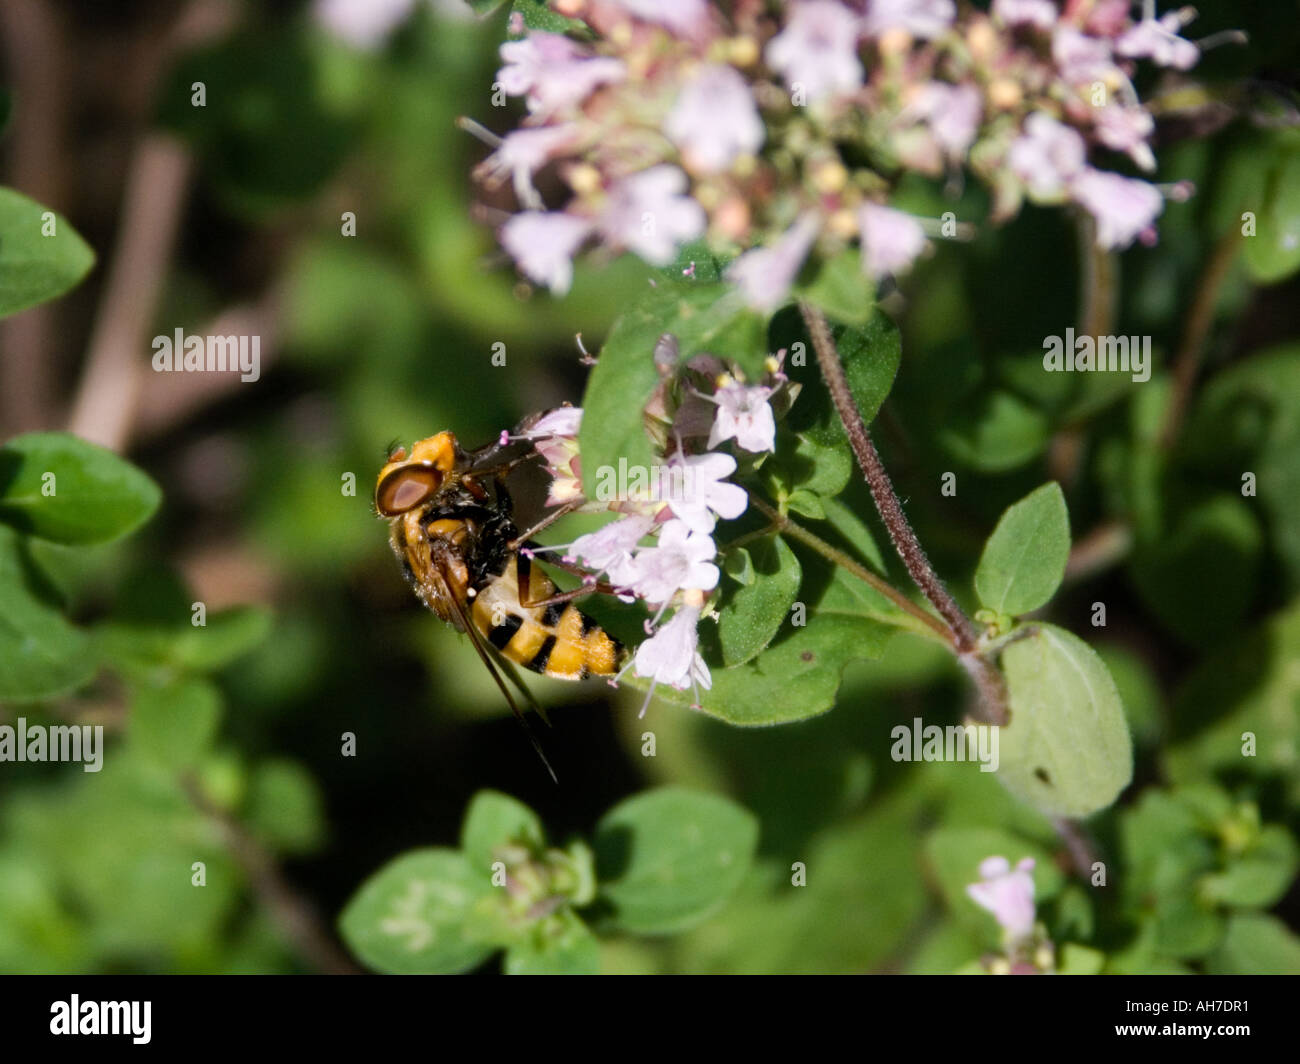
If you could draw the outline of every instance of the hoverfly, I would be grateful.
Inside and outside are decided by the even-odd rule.
[[[497,442],[475,451],[464,451],[452,433],[445,431],[404,448],[393,449],[377,480],[374,503],[377,514],[389,521],[391,544],[418,598],[439,617],[467,635],[554,779],[554,772],[499,673],[498,665],[545,720],[545,716],[509,663],[565,681],[615,675],[625,656],[623,645],[572,603],[572,599],[596,589],[588,585],[571,592],[559,592],[553,581],[532,561],[533,550],[542,550],[529,537],[567,511],[562,508],[519,535],[505,474],[537,452],[510,459],[508,446]]]

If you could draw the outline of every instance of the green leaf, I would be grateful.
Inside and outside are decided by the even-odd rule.
[[[1244,256],[1248,271],[1255,283],[1270,284],[1283,280],[1300,267],[1300,150],[1282,152],[1275,165],[1269,168],[1264,198],[1257,215],[1255,236],[1244,237]]]
[[[1065,943],[1060,946],[1059,958],[1056,970],[1059,975],[1096,975],[1101,973],[1106,961],[1106,955],[1100,951],[1074,943]]]
[[[753,563],[754,581],[736,591],[719,611],[719,635],[725,664],[730,667],[747,662],[765,648],[789,619],[790,608],[799,590],[802,572],[798,560],[779,535],[752,542],[748,549]]]
[[[1002,653],[1002,665],[1009,689],[1011,722],[1000,729],[1000,780],[1014,793],[1050,816],[1084,817],[1110,805],[1132,778],[1132,754],[1129,732],[1117,690],[1103,662],[1088,645],[1069,632],[1049,624],[1035,624],[1032,634],[1009,643]]]
[[[345,943],[364,964],[377,971],[398,974],[448,974],[468,970],[478,965],[494,951],[493,945],[475,940],[467,930],[476,905],[491,894],[489,875],[473,870],[463,853],[443,848],[429,848],[407,852],[384,866],[363,884],[340,915],[339,928]]]
[[[152,670],[160,667],[173,670],[211,672],[222,668],[253,650],[264,642],[270,630],[270,613],[261,607],[247,606],[228,609],[209,615],[205,625],[197,626],[190,623],[191,611],[187,608],[182,619],[171,625],[130,621],[106,621],[93,629],[94,638],[105,660],[124,670]]]
[[[511,8],[512,14],[517,13],[521,16],[527,29],[560,34],[577,31],[585,31],[587,28],[585,23],[577,19],[567,17],[554,10],[543,0],[514,0]],[[485,14],[496,10],[504,0],[467,0],[478,14]]]
[[[324,820],[322,799],[314,778],[300,763],[276,758],[257,765],[250,780],[243,815],[244,822],[266,843],[277,851],[296,854],[309,852],[318,846],[324,836]]]
[[[1300,940],[1282,920],[1266,914],[1244,913],[1235,915],[1229,920],[1226,932],[1218,947],[1208,960],[1207,972],[1213,974],[1248,975],[1300,974]]]
[[[848,543],[868,565],[878,573],[885,573],[885,561],[868,526],[847,506],[835,499],[824,499],[823,504],[827,519],[832,526]]]
[[[600,970],[600,943],[580,918],[570,910],[566,909],[539,924],[524,941],[510,945],[505,957],[504,972],[510,975],[579,975],[598,974]]]
[[[645,297],[622,314],[615,323],[588,380],[583,401],[584,413],[580,436],[584,484],[593,498],[595,479],[603,468],[618,469],[620,457],[630,466],[648,470],[656,463],[643,425],[643,407],[660,380],[653,359],[655,344],[665,332],[676,336],[682,359],[703,351],[736,360],[754,380],[761,376],[766,352],[764,320],[728,295],[729,290],[719,285],[681,286],[662,282]]]
[[[540,819],[528,806],[505,794],[490,790],[482,790],[476,794],[466,813],[461,834],[461,847],[472,868],[489,875],[496,850],[507,843],[518,843],[538,851],[545,843],[545,834]]]
[[[23,539],[6,526],[0,525],[0,641],[0,700],[23,701],[52,697],[79,688],[94,676],[97,663],[85,634],[67,621],[60,610],[51,605],[51,590],[28,557]]]
[[[0,519],[25,533],[67,544],[97,543],[116,539],[136,529],[153,514],[161,500],[161,491],[149,477],[112,452],[66,433],[45,432],[17,436],[0,447]]]
[[[798,488],[786,500],[789,509],[813,520],[824,520],[826,516],[825,508],[821,497],[806,488]]]
[[[83,278],[95,262],[95,254],[65,219],[25,196],[11,189],[0,187],[0,319],[61,296]]]
[[[1201,896],[1214,903],[1243,907],[1267,908],[1281,900],[1295,878],[1298,864],[1297,844],[1281,825],[1269,825],[1261,830],[1254,844],[1246,854],[1231,861],[1226,871],[1205,876],[1199,885]]]
[[[997,613],[1015,616],[1030,612],[1046,604],[1061,583],[1070,551],[1069,517],[1064,497],[1058,484],[1050,481],[1006,509],[986,544],[975,574],[975,585],[982,604]]]
[[[597,825],[594,843],[601,896],[614,907],[614,920],[620,929],[643,934],[667,934],[698,924],[725,904],[747,875],[757,843],[758,822],[750,813],[725,798],[678,788],[662,788],[628,799],[610,810]]]
[[[875,309],[875,287],[862,270],[860,252],[852,249],[842,252],[823,264],[812,281],[798,290],[800,296],[824,311],[831,321],[854,326],[866,326]]]
[[[215,737],[221,716],[221,696],[214,685],[200,677],[161,683],[142,683],[134,693],[130,707],[130,739],[137,749],[158,765],[175,770],[192,767],[206,754]]]
[[[890,392],[901,360],[901,339],[896,325],[877,309],[864,326],[834,329],[838,349],[855,403],[864,423],[870,426]]]
[[[1047,418],[1038,410],[1006,391],[996,389],[964,402],[938,434],[939,441],[948,453],[971,468],[988,473],[1004,472],[1022,466],[1040,453],[1046,447],[1050,427]]]
[[[499,8],[505,0],[466,0],[471,9],[478,15],[483,16],[491,13]]]

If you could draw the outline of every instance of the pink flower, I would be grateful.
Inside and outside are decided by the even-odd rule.
[[[739,287],[749,305],[761,311],[773,311],[784,302],[817,234],[820,224],[816,215],[810,212],[804,214],[772,247],[754,248],[740,255],[727,269],[726,278]]]
[[[1105,171],[1086,169],[1071,182],[1072,198],[1090,212],[1098,222],[1097,246],[1109,249],[1126,247],[1151,227],[1163,208],[1163,197],[1152,184]]]
[[[614,4],[638,19],[663,26],[677,34],[689,38],[696,36],[708,26],[708,6],[705,0],[613,0]]]
[[[406,20],[415,6],[416,0],[315,0],[312,11],[312,18],[335,36],[357,48],[368,50],[376,49],[397,25]]]
[[[924,248],[926,240],[924,230],[918,221],[909,214],[868,202],[859,209],[858,220],[860,229],[863,272],[874,279],[906,271]]]
[[[660,164],[621,180],[610,191],[607,204],[597,223],[603,238],[613,246],[627,248],[654,265],[666,265],[672,260],[678,246],[701,235],[706,226],[706,215],[699,203],[684,193],[688,183],[686,175],[674,165]]]
[[[639,515],[629,515],[609,523],[595,532],[580,536],[568,549],[566,556],[580,560],[594,571],[607,573],[614,585],[622,586],[634,582],[638,575],[632,560],[638,543],[651,529],[653,522],[651,518]]]
[[[711,450],[725,440],[734,438],[740,447],[752,453],[774,451],[775,419],[769,400],[773,389],[762,386],[747,387],[734,381],[718,389],[710,399],[718,405],[707,446]]]
[[[1052,35],[1052,55],[1061,78],[1071,85],[1106,79],[1115,68],[1112,60],[1110,41],[1089,36],[1070,26],[1061,24],[1057,26]]]
[[[738,467],[735,458],[725,453],[708,453],[694,456],[675,455],[668,464],[668,470],[675,475],[672,496],[665,499],[679,523],[701,533],[711,533],[719,516],[729,520],[738,517],[747,507],[748,497],[744,488],[724,481]]]
[[[1140,168],[1150,171],[1155,169],[1156,161],[1148,141],[1154,130],[1154,120],[1146,110],[1140,107],[1125,107],[1116,103],[1097,109],[1094,122],[1097,139],[1108,148],[1127,153]]]
[[[924,86],[913,105],[914,110],[928,123],[937,141],[951,159],[960,158],[975,139],[983,113],[983,96],[977,88],[971,85],[955,86],[940,82],[932,82]]]
[[[698,628],[700,609],[689,606],[684,606],[675,611],[671,619],[651,637],[640,644],[635,654],[635,671],[638,676],[651,678],[653,684],[664,683],[677,689],[684,689],[694,684],[707,689],[711,688],[711,674],[698,649]],[[646,711],[643,705],[641,716]]]
[[[583,407],[562,406],[549,411],[518,434],[520,439],[543,440],[560,437],[576,438],[580,430]]]
[[[511,175],[515,194],[522,205],[533,209],[542,209],[542,202],[532,183],[532,176],[555,155],[576,141],[579,131],[577,124],[567,123],[562,125],[519,129],[507,135],[485,163],[486,169],[495,176]]]
[[[1178,31],[1195,17],[1195,12],[1188,13],[1190,9],[1168,13],[1159,19],[1145,18],[1121,36],[1116,42],[1116,54],[1129,58],[1148,57],[1157,64],[1183,70],[1189,69],[1199,61],[1200,53],[1196,45],[1180,36]]]
[[[1014,943],[1032,936],[1035,920],[1034,882],[1031,874],[1035,864],[1034,858],[1023,858],[1013,870],[1007,858],[993,855],[980,863],[979,870],[982,882],[966,886],[967,895],[980,906],[993,914],[1008,939]]]
[[[529,110],[546,114],[571,108],[581,103],[600,85],[623,80],[626,72],[623,62],[614,58],[588,56],[574,41],[561,35],[533,30],[525,39],[504,43],[499,53],[506,64],[498,71],[497,80],[508,95],[526,95]]]
[[[681,151],[691,169],[705,173],[725,170],[739,155],[755,153],[764,143],[765,131],[751,92],[741,74],[731,66],[710,65],[701,68],[684,86],[664,125],[665,132]]]
[[[863,69],[857,54],[858,20],[850,10],[836,0],[805,0],[790,5],[791,12],[785,28],[767,44],[765,55],[767,64],[783,75],[792,92],[802,88],[806,101],[812,102],[830,94],[853,92],[862,85]]]
[[[708,591],[716,587],[720,573],[713,560],[716,556],[716,545],[709,534],[692,530],[685,521],[672,520],[662,525],[656,545],[638,550],[631,561],[628,574],[633,578],[622,582],[641,597],[651,602],[666,603],[679,591],[690,589]]]
[[[568,291],[572,281],[572,258],[590,232],[590,223],[562,212],[525,211],[511,217],[500,230],[500,241],[524,274],[537,283],[546,285],[555,293],[561,295]]]
[[[878,36],[890,30],[901,29],[920,39],[927,39],[940,35],[950,27],[956,15],[954,0],[869,0],[864,23],[864,30],[868,36]]]
[[[1008,154],[1008,164],[1013,173],[1024,182],[1031,197],[1040,200],[1058,199],[1063,195],[1067,184],[1085,165],[1086,145],[1079,133],[1042,112],[1033,112],[1025,121],[1023,134],[1011,145]]]
[[[1007,25],[1031,25],[1044,30],[1051,29],[1055,24],[1059,16],[1059,10],[1052,0],[994,0],[991,10],[992,16]]]

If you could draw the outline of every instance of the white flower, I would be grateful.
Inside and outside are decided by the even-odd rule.
[[[1157,64],[1183,70],[1189,69],[1199,61],[1200,53],[1196,45],[1180,36],[1178,31],[1194,17],[1194,13],[1186,14],[1187,8],[1180,11],[1168,13],[1158,20],[1151,18],[1144,19],[1121,36],[1116,42],[1116,54],[1129,58],[1148,57]]]
[[[956,10],[953,0],[869,0],[864,23],[865,32],[870,36],[878,36],[890,30],[905,30],[915,38],[928,39],[939,35],[949,28],[955,18]]]
[[[487,170],[495,176],[510,175],[516,196],[525,207],[541,210],[542,202],[532,183],[532,176],[561,150],[575,142],[579,132],[576,124],[568,123],[562,125],[520,129],[508,134],[485,163]]]
[[[977,88],[971,85],[950,85],[940,82],[930,82],[923,87],[911,109],[928,123],[937,141],[950,158],[961,157],[975,139],[983,113],[983,96]]]
[[[557,296],[567,292],[572,282],[572,258],[590,232],[590,223],[562,212],[525,211],[511,217],[500,230],[500,241],[524,274],[537,283],[547,285]]]
[[[1041,29],[1051,29],[1059,17],[1059,10],[1052,0],[994,0],[991,10],[993,17],[1008,25],[1033,25]]]
[[[394,28],[407,18],[415,6],[416,0],[315,0],[312,10],[313,19],[334,35],[357,48],[368,50],[376,49]]]
[[[1127,247],[1136,238],[1150,228],[1162,210],[1164,201],[1158,189],[1149,183],[1100,170],[1088,169],[1076,177],[1071,184],[1071,196],[1092,214],[1097,222],[1097,246],[1110,249]]]
[[[863,271],[874,279],[906,271],[924,248],[926,240],[923,228],[915,218],[903,212],[867,202],[859,209],[858,218],[860,230]]]
[[[1035,919],[1034,882],[1031,874],[1035,864],[1034,858],[1024,858],[1012,869],[1007,857],[993,856],[982,861],[979,867],[982,882],[966,886],[966,893],[979,905],[992,914],[1012,942],[1028,938],[1033,932]]]
[[[1085,168],[1086,144],[1078,132],[1042,112],[1033,112],[1025,121],[1023,134],[1012,143],[1008,153],[1008,166],[1026,185],[1031,198],[1050,201],[1063,195],[1068,182]]]
[[[701,235],[706,226],[706,215],[699,203],[684,193],[688,183],[685,174],[674,165],[660,164],[623,179],[610,190],[607,204],[596,224],[610,245],[627,248],[653,265],[667,265],[673,258],[678,246]]]
[[[710,450],[727,439],[735,439],[740,447],[752,453],[774,451],[775,421],[774,414],[768,400],[772,393],[772,388],[761,386],[746,386],[733,381],[716,390],[711,400],[718,405],[707,446]]]
[[[1089,36],[1068,25],[1057,25],[1052,36],[1052,57],[1062,78],[1070,85],[1078,85],[1085,82],[1104,81],[1115,68],[1112,60],[1110,42],[1105,39]]]
[[[735,458],[725,453],[709,453],[693,456],[675,455],[668,465],[670,490],[662,500],[668,503],[674,516],[685,526],[702,533],[710,533],[716,525],[716,516],[733,520],[746,510],[748,498],[744,488],[723,480],[738,467]]]
[[[665,132],[681,151],[691,169],[701,172],[717,172],[725,169],[739,156],[756,152],[764,142],[764,127],[752,95],[743,77],[732,66],[710,65],[701,68],[683,87],[664,125]]]
[[[1135,163],[1143,169],[1150,171],[1155,169],[1156,159],[1147,141],[1154,130],[1154,120],[1146,110],[1140,107],[1127,107],[1114,103],[1097,109],[1095,116],[1095,129],[1098,140],[1108,148],[1128,153]]]
[[[612,583],[619,587],[629,584],[637,580],[637,571],[632,561],[638,543],[651,529],[653,522],[651,518],[640,515],[629,515],[609,523],[595,532],[578,537],[567,550],[565,557],[580,560],[594,571],[607,573]]]
[[[682,36],[693,37],[707,26],[708,6],[705,0],[612,0],[616,5],[640,20],[661,25]]]
[[[717,586],[719,571],[713,560],[716,556],[716,545],[709,534],[692,530],[683,520],[672,520],[662,525],[656,545],[637,550],[630,567],[632,579],[622,582],[635,593],[650,602],[667,602],[679,591],[691,589],[708,591]]]
[[[651,678],[654,684],[665,683],[679,690],[695,684],[708,690],[711,686],[711,674],[698,650],[698,626],[700,609],[684,605],[651,637],[641,643],[635,654],[635,671],[638,676]]]
[[[626,76],[626,69],[621,61],[613,58],[589,56],[573,41],[562,35],[533,30],[526,38],[501,44],[500,55],[506,64],[498,72],[497,81],[508,95],[526,95],[529,110],[539,113],[549,113],[571,108],[581,103],[600,85],[620,81]]]
[[[765,52],[767,64],[782,75],[792,91],[801,87],[808,103],[835,92],[851,93],[862,85],[863,69],[857,54],[857,42],[860,30],[858,20],[850,10],[836,0],[807,0],[790,5],[791,13],[784,29],[768,43]]]
[[[800,217],[772,247],[755,248],[741,254],[727,269],[726,278],[739,287],[749,305],[761,311],[773,311],[784,302],[815,238],[820,224],[816,214],[809,212]]]

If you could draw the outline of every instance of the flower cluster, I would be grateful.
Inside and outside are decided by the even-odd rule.
[[[1095,219],[1098,245],[1110,249],[1153,238],[1166,193],[1157,186],[1110,170],[1117,161],[1151,172],[1154,120],[1131,84],[1139,60],[1184,71],[1197,62],[1199,47],[1179,34],[1194,14],[1189,8],[1157,17],[1151,0],[1136,20],[1127,0],[995,0],[987,14],[944,0],[742,0],[724,9],[699,0],[552,0],[555,11],[586,24],[594,42],[512,26],[520,36],[502,46],[497,88],[527,102],[523,126],[501,139],[478,173],[489,184],[511,180],[522,209],[501,227],[500,240],[525,276],[560,293],[568,289],[575,255],[587,244],[665,266],[684,243],[703,238],[721,257],[734,258],[729,275],[756,308],[771,309],[783,301],[805,262],[859,247],[863,272],[874,278],[906,271],[940,228],[888,205],[891,191],[904,173],[950,177],[966,167],[991,188],[993,222],[1014,216],[1023,201],[1076,205]],[[549,208],[534,185],[538,172],[549,165],[563,183]]]
[[[644,600],[655,612],[645,625],[647,635],[627,667],[651,681],[650,695],[658,683],[694,691],[697,708],[700,688],[711,688],[711,674],[699,651],[698,627],[720,578],[714,534],[718,520],[734,520],[747,510],[746,490],[729,480],[743,462],[748,466],[775,449],[776,419],[788,409],[798,391],[782,371],[782,356],[769,358],[762,383],[747,384],[737,369],[707,354],[680,361],[673,337],[665,335],[655,354],[662,381],[646,409],[663,460],[643,486],[594,501],[583,497],[577,438],[583,411],[569,406],[550,412],[507,439],[528,439],[542,455],[551,479],[548,504],[619,513],[619,518],[563,547],[546,547],[588,570],[587,584],[595,586],[602,575],[614,593],[627,600]],[[719,449],[732,443],[742,457]]]

